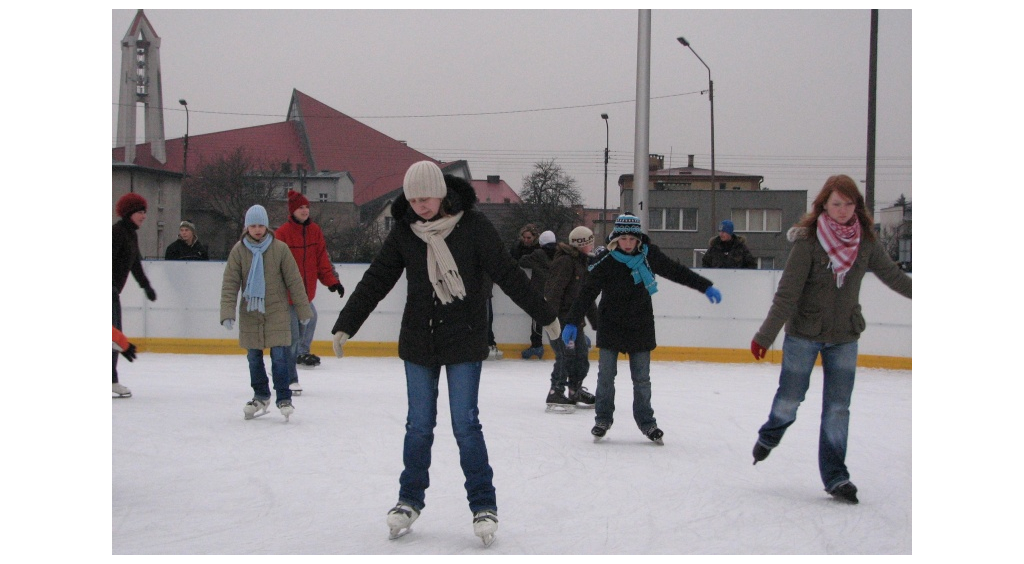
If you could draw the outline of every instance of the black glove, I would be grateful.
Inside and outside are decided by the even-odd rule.
[[[345,291],[343,286],[339,283],[327,287],[330,292],[337,292],[341,299],[344,295]]]
[[[156,301],[157,298],[156,293],[151,287],[147,286],[147,287],[143,288],[147,298],[151,301]]]
[[[129,362],[133,362],[136,357],[136,347],[133,343],[129,343],[128,349],[119,353],[126,358]]]

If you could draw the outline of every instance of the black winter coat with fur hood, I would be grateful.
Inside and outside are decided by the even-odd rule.
[[[487,279],[493,280],[518,306],[546,326],[556,319],[555,311],[544,301],[543,295],[531,288],[527,277],[510,255],[490,221],[475,208],[476,195],[471,185],[461,178],[445,175],[447,194],[441,206],[450,214],[465,212],[445,241],[457,265],[466,290],[466,297],[445,305],[434,295],[427,271],[427,244],[412,231],[411,222],[421,221],[402,194],[392,203],[392,214],[396,221],[381,250],[370,265],[341,312],[331,333],[341,331],[353,337],[382,299],[387,296],[405,271],[407,282],[407,295],[398,338],[400,359],[420,365],[434,366],[486,360],[489,351],[488,337],[487,300],[490,288]]]

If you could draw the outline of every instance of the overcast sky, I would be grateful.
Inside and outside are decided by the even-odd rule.
[[[283,121],[293,88],[439,160],[466,159],[475,178],[498,174],[518,191],[535,162],[552,158],[577,180],[589,207],[602,205],[606,127],[599,114],[609,113],[609,206],[618,204],[617,177],[633,173],[636,112],[638,10],[393,10],[387,11],[145,10],[160,38],[166,138],[182,137],[186,118],[178,99],[188,99],[191,135]],[[863,181],[866,171],[870,10],[655,10],[651,12],[649,152],[665,155],[666,166],[686,166],[687,154],[695,154],[696,166],[710,168],[710,111],[707,67],[675,38],[684,35],[711,70],[714,93],[716,170],[764,176],[763,187],[808,190],[812,198],[829,174],[844,173]],[[879,11],[876,162],[876,208],[890,205],[901,193],[912,199],[912,20],[910,10]],[[112,147],[116,126],[120,44],[137,10],[112,10]]]

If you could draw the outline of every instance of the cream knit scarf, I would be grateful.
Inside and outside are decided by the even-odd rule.
[[[465,286],[459,272],[458,267],[444,239],[448,236],[463,216],[463,211],[459,213],[428,222],[414,221],[411,225],[412,231],[427,244],[427,265],[428,275],[436,296],[445,304],[453,302],[455,298],[462,299],[466,296]]]

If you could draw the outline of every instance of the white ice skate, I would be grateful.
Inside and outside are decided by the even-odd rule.
[[[265,400],[253,397],[255,398],[246,403],[243,409],[245,420],[249,420],[266,414],[269,406],[269,399]]]
[[[389,528],[389,540],[394,540],[403,536],[411,532],[411,525],[419,517],[419,512],[409,505],[400,502],[387,513],[387,524]]]
[[[495,510],[484,510],[475,513],[473,521],[474,535],[480,537],[485,547],[489,547],[494,541],[498,523],[497,514]]]
[[[130,398],[132,394],[129,388],[119,383],[112,383],[112,393],[117,395],[111,397],[118,398]]]
[[[301,384],[298,382],[293,382],[289,384],[289,388],[293,395],[301,395],[303,390]]]
[[[286,422],[290,421],[290,416],[294,411],[294,407],[291,400],[283,400],[279,402],[278,401],[277,406],[281,413],[285,418]]]

